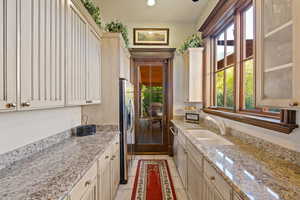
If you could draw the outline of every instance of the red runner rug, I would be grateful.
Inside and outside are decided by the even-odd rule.
[[[176,200],[176,196],[168,165],[167,160],[139,160],[134,184],[134,188],[132,193],[131,200]]]

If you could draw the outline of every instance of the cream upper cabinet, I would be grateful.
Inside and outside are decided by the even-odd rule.
[[[87,32],[87,66],[86,64],[87,70],[87,86],[86,91],[87,99],[87,103],[100,103],[101,101],[101,51],[100,40],[96,33],[91,29],[89,28]]]
[[[202,79],[203,73],[203,48],[191,48],[182,56],[184,57],[184,61],[185,81],[184,80],[185,86],[185,101],[188,102],[203,102],[202,95],[202,83],[203,77]]]
[[[55,0],[51,1],[45,0],[29,0],[27,1],[20,1],[20,69],[20,97],[19,108],[23,110],[63,106],[64,104],[64,84],[65,50],[64,42],[65,38],[65,16],[65,0]]]
[[[101,55],[100,32],[93,21],[80,1],[76,0],[69,1],[67,20],[68,20],[68,33],[67,31],[68,39],[67,50],[68,58],[66,70],[66,83],[67,81],[66,101],[67,105],[78,105],[95,104],[101,102]]]
[[[16,10],[17,0],[0,0],[0,61],[0,111],[12,111],[16,110],[17,101],[16,97],[17,89],[17,81],[16,76],[17,72],[17,53],[16,49],[17,45],[17,14]]]
[[[300,40],[298,36],[300,33],[300,1],[296,0],[262,0],[260,1],[256,1],[257,19],[257,47],[256,51],[257,63],[257,96],[257,104],[260,106],[270,106],[286,108],[300,108],[300,77],[299,79],[300,69],[299,65],[300,63]]]
[[[68,17],[69,30],[68,33],[69,37],[68,46],[68,52],[69,58],[66,71],[67,75],[66,77],[67,85],[67,105],[82,105],[86,104],[86,88],[87,82],[86,78],[87,68],[86,60],[87,38],[87,24],[83,18],[74,6],[70,5]]]

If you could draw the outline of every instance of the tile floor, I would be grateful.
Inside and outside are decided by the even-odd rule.
[[[131,200],[131,196],[134,182],[135,175],[137,168],[137,164],[139,159],[166,159],[168,162],[169,167],[175,189],[176,195],[178,200],[188,200],[185,190],[183,189],[183,185],[180,178],[174,162],[172,158],[172,157],[167,156],[163,155],[139,155],[135,157],[135,158],[133,166],[129,172],[129,180],[127,184],[125,185],[120,185],[118,191],[116,195],[115,200]]]

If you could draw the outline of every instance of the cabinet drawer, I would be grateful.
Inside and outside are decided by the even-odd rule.
[[[188,156],[192,156],[192,160],[193,158],[198,165],[198,167],[202,169],[203,167],[203,163],[202,161],[203,157],[202,155],[197,149],[191,142],[187,140],[187,146],[186,144],[188,154],[190,155]]]
[[[232,189],[230,185],[225,181],[221,175],[219,175],[217,171],[209,164],[207,160],[204,160],[204,174],[208,179],[210,182],[210,184],[213,184],[224,199],[225,200],[229,200],[231,199]]]
[[[80,200],[81,198],[87,191],[93,182],[97,177],[97,163],[95,163],[82,178],[73,189],[70,194],[70,200]]]
[[[112,151],[113,147],[108,147],[110,148],[107,148],[103,154],[101,156],[98,161],[99,165],[98,163],[98,171],[100,175],[102,169],[103,169],[108,165],[109,165],[112,154]]]

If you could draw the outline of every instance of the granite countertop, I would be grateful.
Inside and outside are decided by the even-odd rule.
[[[205,129],[204,126],[185,123],[183,120],[172,120],[173,124],[183,132],[188,140],[203,154],[207,161],[211,163],[214,167],[234,189],[239,195],[246,199],[255,200],[300,200],[300,167],[296,165],[280,160],[263,152],[259,149],[245,145],[236,138],[229,135],[223,137],[233,143],[235,145],[215,145],[199,143],[193,135],[188,133],[186,130],[199,128],[200,129]]]
[[[82,137],[71,137],[28,158],[18,161],[9,167],[0,170],[0,200],[59,200],[64,198],[101,155],[119,132],[109,131],[107,132],[99,132],[95,135]]]

